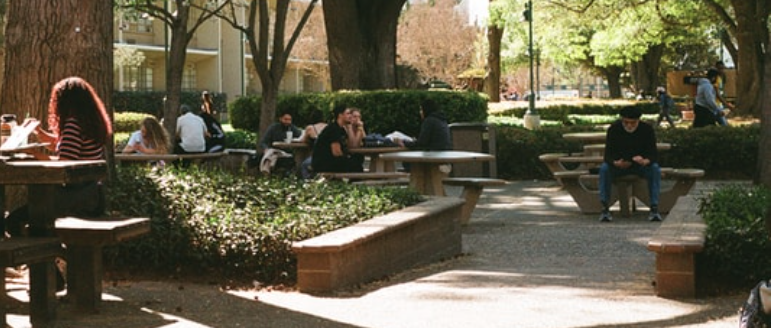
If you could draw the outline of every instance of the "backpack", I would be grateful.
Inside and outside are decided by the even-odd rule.
[[[768,289],[769,285],[768,281],[762,281],[753,288],[747,300],[741,310],[740,313],[739,328],[770,328],[770,315],[764,312],[760,293],[760,289],[764,287]]]

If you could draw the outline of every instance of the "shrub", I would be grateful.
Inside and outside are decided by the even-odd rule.
[[[331,118],[331,112],[336,103],[361,108],[368,132],[386,134],[397,130],[416,137],[420,129],[420,121],[419,106],[423,99],[430,98],[434,100],[447,116],[450,123],[457,122],[485,122],[487,115],[487,101],[485,97],[472,92],[432,91],[346,91],[330,93],[284,95],[279,97],[276,114],[286,111],[293,115],[293,123],[298,126],[304,126],[311,123],[309,119],[312,108],[317,108],[325,112],[327,120]],[[258,96],[243,97],[233,102],[230,109],[230,118],[234,128],[257,132],[259,125],[260,101]]]
[[[699,280],[708,285],[705,289],[731,289],[740,288],[744,289],[770,277],[770,235],[764,219],[769,218],[770,190],[766,187],[733,184],[719,188],[711,194],[700,199],[700,212],[707,225],[705,249],[702,253],[698,253],[697,268]]]
[[[175,169],[152,169],[137,167],[119,167],[116,178],[107,195],[111,210],[125,215],[151,217],[152,232],[147,236],[105,250],[106,264],[114,268],[142,268],[166,273],[211,271],[231,277],[273,282],[295,279],[295,259],[291,251],[291,243],[318,235],[416,203],[422,199],[416,192],[399,188],[374,188],[327,181],[308,181],[231,175],[225,172]]]
[[[112,96],[112,106],[116,113],[123,112],[136,112],[154,115],[161,117],[163,112],[164,97],[167,95],[162,91],[115,91]],[[190,105],[198,108],[202,104],[200,92],[186,91],[181,92],[181,103]],[[219,112],[225,112],[227,109],[227,94],[223,93],[211,93],[215,109]]]

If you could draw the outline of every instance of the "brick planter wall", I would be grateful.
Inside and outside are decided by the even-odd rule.
[[[294,243],[292,248],[298,257],[297,288],[305,292],[327,292],[340,288],[370,281],[419,265],[433,262],[460,254],[462,249],[460,218],[463,200],[453,197],[435,197],[425,202],[313,238]]]

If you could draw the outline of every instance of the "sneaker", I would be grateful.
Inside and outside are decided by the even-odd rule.
[[[612,217],[609,210],[603,210],[600,216],[599,221],[602,222],[610,222],[612,221]]]
[[[660,214],[656,211],[653,211],[649,213],[649,215],[648,220],[652,222],[658,222],[662,221],[662,218]]]

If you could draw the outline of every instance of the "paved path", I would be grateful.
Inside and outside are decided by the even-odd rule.
[[[582,215],[568,194],[551,181],[527,182],[519,181],[485,191],[468,227],[464,227],[464,255],[443,262],[409,271],[390,278],[333,295],[315,296],[296,292],[266,291],[222,292],[217,286],[193,285],[153,282],[122,282],[106,287],[106,302],[100,315],[85,316],[72,314],[64,305],[59,327],[190,327],[365,328],[471,328],[545,328],[601,328],[612,327],[635,328],[684,327],[705,328],[738,326],[736,312],[746,295],[694,300],[671,300],[655,297],[651,283],[654,275],[654,255],[644,248],[648,238],[659,224],[646,221],[646,212],[639,212],[630,218],[615,218],[614,222],[601,224],[595,215]],[[712,183],[698,182],[698,188],[710,188]]]

